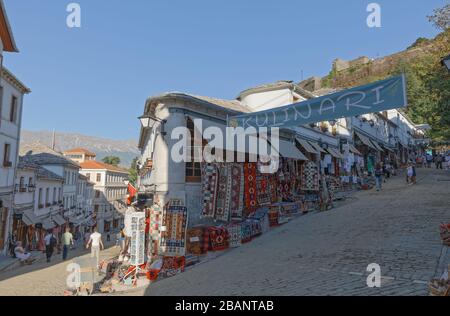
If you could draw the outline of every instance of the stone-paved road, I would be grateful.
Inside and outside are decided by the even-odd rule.
[[[50,263],[46,262],[45,258],[41,259],[30,266],[19,267],[12,270],[0,273],[0,296],[62,296],[66,287],[66,279],[70,272],[66,271],[67,266],[72,262],[73,257],[89,257],[88,251],[83,248],[69,252],[69,260],[65,262],[62,261],[62,255],[54,254]],[[111,247],[101,252],[100,257],[103,259],[113,257],[119,253],[119,248],[115,247]]]
[[[191,295],[195,296],[222,295],[357,295],[428,295],[427,282],[434,277],[443,248],[439,235],[439,223],[450,222],[450,172],[427,169],[418,169],[418,185],[407,187],[403,175],[389,181],[381,193],[374,191],[358,192],[342,206],[328,212],[306,215],[264,235],[251,243],[230,251],[217,259],[199,265],[178,276],[156,283],[144,290],[128,293],[132,295]],[[381,266],[383,281],[380,290],[367,287],[367,266],[374,262]]]
[[[255,295],[427,295],[427,281],[434,277],[443,248],[440,241],[438,227],[441,222],[450,222],[450,172],[418,169],[418,186],[406,186],[403,176],[399,176],[388,182],[383,192],[368,191],[355,194],[341,206],[328,212],[306,215],[264,235],[251,243],[230,251],[211,261],[200,264],[178,276],[155,283],[147,289],[126,293],[130,295]],[[30,267],[25,267],[0,274],[0,295],[62,295],[65,288],[66,264],[57,259],[51,266],[42,261]],[[366,286],[367,266],[371,263],[379,263],[384,277],[381,289],[371,289]],[[110,257],[118,249],[112,248],[102,254]]]

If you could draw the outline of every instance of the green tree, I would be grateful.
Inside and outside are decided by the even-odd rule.
[[[428,17],[429,20],[436,28],[444,31],[450,28],[450,4],[446,4],[444,7],[435,9],[432,15]]]
[[[136,186],[138,176],[137,171],[137,165],[138,157],[134,158],[129,169],[129,179],[130,183],[134,186]]]
[[[102,159],[102,160],[104,163],[112,165],[117,166],[119,165],[121,161],[119,157],[115,156],[108,156]]]

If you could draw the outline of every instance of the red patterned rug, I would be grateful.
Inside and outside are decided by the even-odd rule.
[[[244,207],[244,173],[242,164],[235,163],[231,165],[231,169],[230,174],[231,174],[230,211],[232,220],[241,220]]]
[[[256,209],[258,205],[257,198],[256,170],[256,163],[245,163],[244,167],[245,183],[244,189],[245,203],[245,218]]]
[[[228,164],[218,164],[218,173],[219,177],[217,193],[217,198],[216,209],[214,215],[215,220],[227,222],[229,221],[230,213],[230,199],[232,179],[231,176],[231,166]]]
[[[176,256],[184,256],[186,248],[186,239],[187,217],[187,208],[184,206],[171,206],[169,205],[164,208],[163,226],[165,226],[165,230],[161,232],[161,251],[163,255],[175,257]]]
[[[213,218],[215,212],[217,199],[218,177],[219,177],[218,172],[216,165],[212,164],[204,164],[202,171],[202,186],[203,200],[203,204],[202,217]]]
[[[229,234],[227,230],[223,227],[210,227],[208,228],[209,234],[210,246],[210,250],[215,251],[221,251],[229,248]]]

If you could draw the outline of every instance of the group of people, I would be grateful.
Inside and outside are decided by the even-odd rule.
[[[434,162],[436,169],[444,169],[449,170],[450,168],[450,152],[446,152],[448,153],[438,153],[434,154],[428,153],[421,156],[420,155],[416,157],[416,164],[419,166],[423,167],[432,168],[432,165]]]
[[[104,247],[101,234],[98,232],[97,228],[93,228],[93,233],[89,233],[87,240],[85,237],[85,245],[86,249],[91,249],[91,257],[96,257],[97,267],[99,262],[100,252]],[[49,263],[58,245],[57,237],[52,230],[48,230],[44,238],[45,247],[46,261]],[[70,228],[66,228],[65,232],[62,236],[61,245],[62,243],[62,257],[63,261],[67,260],[69,252],[74,246],[76,241],[73,234],[71,232]],[[30,253],[25,250],[21,241],[17,241],[14,250],[15,257],[23,264],[31,264],[35,261]]]

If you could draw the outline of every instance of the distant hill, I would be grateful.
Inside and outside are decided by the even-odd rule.
[[[82,147],[94,152],[97,156],[97,160],[100,160],[107,156],[116,156],[120,158],[122,167],[129,168],[133,159],[141,154],[140,153],[137,147],[137,140],[115,140],[73,133],[60,133],[56,132],[56,142],[55,150],[62,152],[69,149]],[[34,144],[42,144],[47,146],[51,146],[53,133],[49,131],[31,131],[23,130],[21,134],[21,146],[27,145],[30,146]]]

